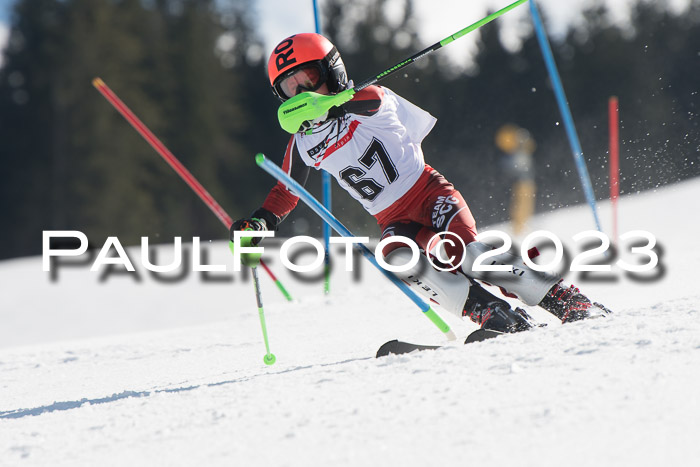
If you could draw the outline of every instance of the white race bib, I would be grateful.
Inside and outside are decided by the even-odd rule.
[[[436,120],[433,116],[386,88],[382,88],[384,95],[378,112],[371,116],[349,114],[342,118],[333,120],[314,129],[311,134],[299,133],[295,135],[295,143],[304,162],[317,170],[322,169],[334,176],[340,185],[372,215],[376,214],[390,206],[411,188],[423,172],[425,164],[420,143],[434,126]]]

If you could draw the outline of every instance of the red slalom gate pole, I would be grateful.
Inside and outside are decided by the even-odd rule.
[[[93,80],[92,84],[105,98],[136,130],[176,172],[200,198],[229,230],[234,221],[188,170],[180,162],[169,150],[118,97],[99,77]],[[291,296],[265,263],[261,260],[260,264],[267,273],[276,284],[287,300],[292,301]]]
[[[233,220],[195,178],[166,147],[115,94],[100,78],[96,78],[92,81],[94,86],[113,106],[161,156],[205,203],[214,213],[224,225],[228,228],[232,225]]]
[[[616,244],[618,236],[618,216],[617,201],[619,197],[619,103],[617,97],[613,96],[609,98],[609,129],[610,177],[610,197],[612,204],[613,228],[613,237]]]

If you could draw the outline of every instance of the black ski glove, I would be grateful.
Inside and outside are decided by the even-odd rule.
[[[233,241],[234,237],[234,231],[242,231],[249,230],[258,231],[277,230],[277,225],[280,221],[278,216],[264,208],[260,208],[253,213],[250,217],[237,220],[232,223],[230,230],[230,240]],[[256,245],[263,239],[260,237],[253,237],[251,244]]]

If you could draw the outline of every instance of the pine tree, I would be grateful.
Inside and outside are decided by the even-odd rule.
[[[61,64],[55,56],[56,44],[60,41],[61,33],[59,24],[62,13],[61,5],[51,0],[32,1],[22,0],[15,5],[11,30],[3,68],[0,72],[0,162],[0,185],[2,192],[0,199],[0,215],[3,227],[0,231],[0,257],[11,257],[35,252],[41,243],[41,231],[48,223],[61,221],[61,188],[62,164],[52,142],[58,131],[55,124],[55,103],[52,91],[52,78]]]

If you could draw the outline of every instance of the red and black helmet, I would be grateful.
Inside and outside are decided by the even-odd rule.
[[[312,88],[304,88],[304,90],[317,90],[322,84],[326,83],[330,92],[336,93],[345,89],[348,82],[347,75],[344,64],[337,49],[328,39],[321,35],[313,33],[301,33],[289,37],[280,42],[274,49],[268,61],[268,74],[273,93],[280,99],[284,101],[291,97],[286,94],[280,86],[281,82],[301,69],[314,70],[313,76],[319,76]]]

